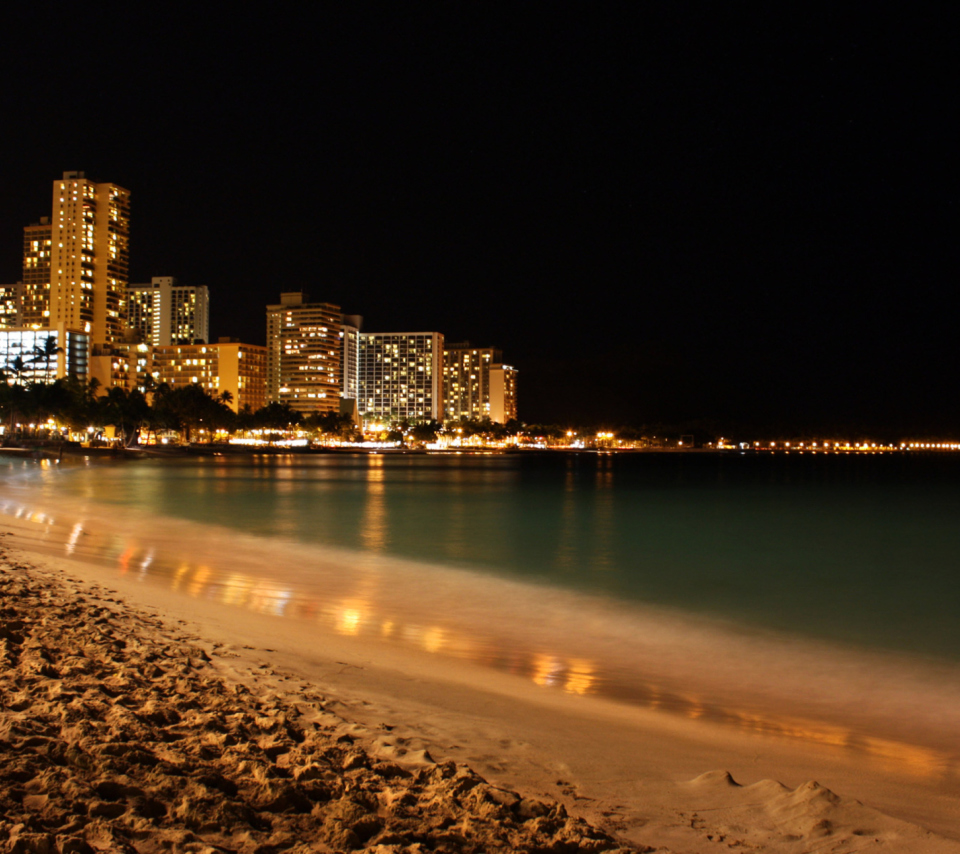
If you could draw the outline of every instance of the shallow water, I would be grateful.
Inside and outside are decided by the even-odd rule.
[[[19,471],[38,488],[45,501],[82,498],[157,515],[230,527],[261,537],[330,546],[494,573],[613,597],[619,601],[656,604],[810,636],[960,659],[960,461],[949,457],[671,455],[463,456],[371,456],[220,457]]]
[[[793,735],[910,763],[936,774],[955,775],[960,721],[960,599],[958,583],[960,468],[951,458],[673,455],[599,456],[332,456],[228,457],[60,466],[5,460],[0,511],[35,522],[35,547],[110,564],[119,572],[169,585],[185,593],[293,619],[313,621],[343,635],[367,636],[493,667],[569,693],[598,695],[763,732]]]

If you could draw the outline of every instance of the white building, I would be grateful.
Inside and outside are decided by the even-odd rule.
[[[17,382],[24,384],[37,382],[50,383],[61,377],[74,376],[86,381],[88,374],[90,337],[87,333],[61,327],[44,329],[20,328],[0,328],[0,365],[9,383]]]
[[[393,333],[359,333],[359,358],[358,409],[366,425],[375,422],[443,420],[443,392],[444,337],[440,332],[397,332]]]
[[[359,375],[360,365],[359,361],[360,333],[363,318],[358,315],[343,315],[341,319],[341,395],[343,399],[356,401],[359,396]]]
[[[127,328],[138,333],[144,342],[157,346],[166,346],[180,344],[207,343],[209,339],[209,292],[206,286],[180,286],[174,277],[153,277],[150,284],[131,285],[127,290],[126,320]]]

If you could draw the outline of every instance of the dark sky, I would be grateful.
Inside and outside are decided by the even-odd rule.
[[[955,309],[957,224],[955,62],[947,22],[908,9],[837,12],[807,4],[517,4],[315,4],[308,13],[286,4],[181,12],[87,3],[73,20],[58,7],[20,4],[4,23],[0,201],[0,281],[19,279],[22,226],[49,212],[52,180],[70,169],[132,190],[132,281],[168,274],[211,289],[212,333],[263,343],[266,304],[294,288],[363,316],[368,330],[439,330],[452,340],[499,346],[520,371],[520,415],[526,421],[654,424],[697,420],[731,429],[852,429],[956,432],[960,411]]]

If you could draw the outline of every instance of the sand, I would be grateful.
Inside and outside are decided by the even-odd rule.
[[[97,566],[30,553],[17,546],[25,527],[10,522],[0,544],[0,846],[11,852],[169,851],[573,851],[960,852],[960,816],[955,787],[923,777],[908,761],[867,765],[822,745],[758,736],[611,703],[535,691],[529,684],[331,635],[304,643],[295,626],[142,585]]]

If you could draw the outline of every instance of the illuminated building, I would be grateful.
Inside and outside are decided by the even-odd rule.
[[[359,408],[361,416],[367,424],[374,422],[441,420],[443,416],[443,335],[436,332],[359,333]]]
[[[126,289],[126,326],[140,337],[142,341],[157,346],[176,344],[206,343],[209,339],[209,292],[206,286],[187,287],[179,285],[174,277],[153,277],[150,284],[133,285]]]
[[[116,343],[108,345],[100,344],[91,346],[89,360],[89,374],[91,379],[96,379],[104,392],[116,387],[129,391],[134,389],[145,390],[145,377],[148,372],[152,348],[148,344]]]
[[[89,336],[85,333],[61,327],[52,329],[0,328],[0,366],[7,376],[8,382],[18,381],[22,384],[38,382],[48,383],[65,376],[76,376],[85,380],[88,373]],[[54,342],[47,353],[47,343],[50,338]],[[18,371],[17,364],[23,365]]]
[[[446,420],[471,419],[491,418],[490,401],[489,373],[491,365],[502,361],[501,351],[494,348],[472,348],[468,342],[447,345],[444,354],[444,407]]]
[[[52,228],[49,217],[42,217],[39,222],[24,227],[22,278],[22,285],[19,296],[19,315],[18,326],[37,329],[49,327],[50,323],[50,302],[52,242]]]
[[[235,339],[221,338],[216,344],[166,345],[146,349],[149,353],[146,363],[148,371],[158,384],[165,383],[175,389],[196,383],[214,397],[228,391],[232,399],[228,405],[237,413],[245,407],[254,412],[265,405],[267,347],[241,343]]]
[[[0,328],[9,328],[21,326],[20,315],[22,283],[7,285],[0,285]]]
[[[358,315],[343,315],[341,321],[341,398],[356,401],[359,395],[359,352],[360,330],[362,323],[362,317]]]
[[[289,404],[294,410],[305,414],[340,411],[341,341],[341,308],[330,303],[309,303],[302,292],[281,293],[281,304],[267,306],[267,401]]]
[[[490,419],[497,423],[504,423],[517,418],[517,370],[511,366],[500,364],[490,366],[489,379]]]
[[[51,222],[50,292],[49,326],[62,325],[88,333],[93,344],[109,344],[122,339],[125,292],[128,282],[129,250],[129,191],[112,183],[98,183],[86,178],[83,172],[65,172],[62,179],[53,182],[53,206]]]

